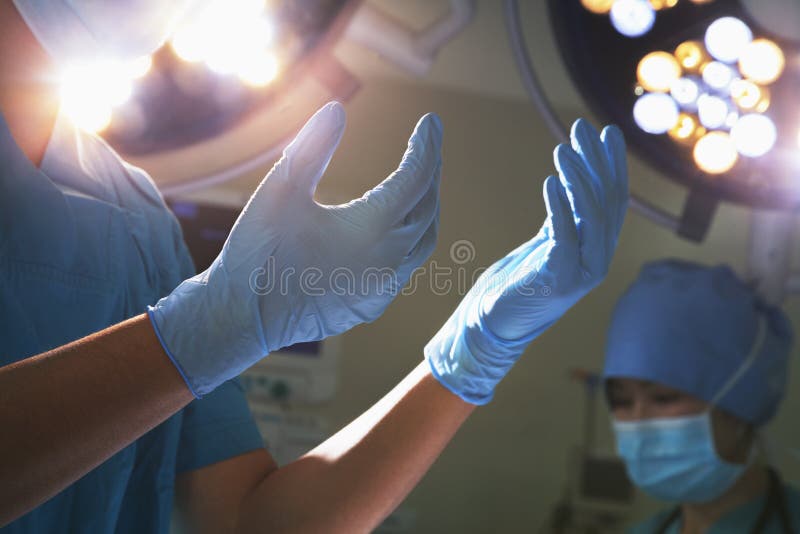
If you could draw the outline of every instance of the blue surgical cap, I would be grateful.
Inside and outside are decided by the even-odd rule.
[[[747,422],[760,426],[773,417],[786,389],[788,361],[793,335],[790,321],[779,308],[768,306],[727,266],[708,267],[677,260],[665,260],[646,265],[636,280],[619,301],[613,314],[607,341],[604,378],[632,378],[659,383],[687,393],[721,408]]]

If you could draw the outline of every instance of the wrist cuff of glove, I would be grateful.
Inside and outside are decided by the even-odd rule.
[[[200,399],[201,395],[196,392],[187,376],[186,372],[174,356],[165,342],[163,338],[157,322],[155,316],[156,309],[152,306],[148,306],[147,313],[149,319],[157,338],[165,353],[176,368],[190,391],[195,398]]]
[[[468,392],[462,391],[450,384],[447,378],[438,372],[432,358],[427,356],[427,346],[426,349],[426,359],[432,374],[443,387],[464,401],[473,405],[482,406],[488,404],[493,399],[494,393],[493,388],[488,394],[483,393]]]

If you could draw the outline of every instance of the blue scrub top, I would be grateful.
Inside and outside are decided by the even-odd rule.
[[[706,534],[728,534],[736,532],[748,532],[761,513],[766,501],[766,494],[744,504],[721,517]],[[800,492],[794,487],[784,484],[787,511],[790,517],[793,532],[800,532]],[[654,534],[674,509],[670,508],[656,514],[647,520],[628,530],[628,534]],[[781,522],[777,516],[773,515],[761,534],[784,534]],[[670,525],[664,534],[681,534],[681,522],[679,518]]]
[[[177,222],[146,172],[125,163],[102,139],[79,131],[59,117],[40,168],[35,168],[16,145],[0,115],[0,366],[58,347],[143,312],[195,271]],[[241,386],[232,380],[200,400],[196,400],[39,507],[0,530],[0,534],[45,533],[168,533],[176,474],[203,467],[264,446],[248,408]]]

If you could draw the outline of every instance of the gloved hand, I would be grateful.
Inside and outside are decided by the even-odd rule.
[[[547,209],[547,219],[537,235],[514,250],[483,273],[450,318],[426,346],[424,352],[434,375],[444,386],[467,402],[480,405],[492,400],[495,387],[517,360],[529,343],[553,324],[574,304],[604,279],[614,252],[627,207],[628,190],[624,139],[616,127],[606,127],[601,138],[588,122],[580,118],[573,126],[571,134],[572,147],[563,144],[557,147],[554,154],[559,177],[549,176],[544,184],[544,197]]]
[[[295,343],[323,339],[379,317],[411,275],[412,271],[428,258],[436,243],[438,224],[441,124],[436,115],[426,115],[417,125],[398,170],[360,198],[341,205],[325,206],[314,201],[313,194],[344,132],[345,118],[341,105],[332,102],[317,112],[283,153],[283,157],[266,176],[239,216],[219,256],[205,272],[185,281],[148,311],[161,343],[196,396],[204,395],[226,380],[236,376],[269,353]]]

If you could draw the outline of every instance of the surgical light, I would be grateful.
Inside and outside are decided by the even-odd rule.
[[[267,52],[263,52],[260,54],[255,54],[248,56],[247,61],[242,63],[239,67],[238,74],[242,81],[251,86],[258,87],[265,86],[274,80],[278,74],[279,70],[279,64],[277,59],[274,54]]]
[[[711,95],[706,93],[699,97],[697,103],[699,120],[706,128],[713,129],[722,127],[728,118],[730,109],[725,100],[718,96]]]
[[[733,127],[731,131],[731,137],[739,153],[745,156],[752,157],[759,157],[764,155],[770,151],[774,146],[777,140],[777,130],[773,121],[764,115],[760,114],[751,114],[741,117]]]
[[[800,42],[790,30],[789,16],[797,0],[681,1],[669,9],[655,10],[662,2],[652,3],[657,15],[652,30],[633,40],[621,36],[611,22],[589,12],[578,1],[547,0],[551,24],[568,73],[591,110],[604,120],[618,124],[625,134],[629,147],[651,166],[688,190],[687,198],[678,216],[645,199],[635,198],[641,205],[635,210],[676,230],[680,235],[699,241],[707,235],[716,204],[727,201],[760,209],[800,210],[800,183],[792,173],[782,169],[798,158],[788,157],[800,144],[800,123],[795,96],[800,73]],[[681,71],[665,92],[657,76],[646,74],[644,58],[656,51],[671,52]],[[552,131],[559,135],[554,114],[538,103],[543,92],[525,82],[532,99],[543,112]],[[523,80],[529,79],[529,68],[524,64],[521,47],[513,47]],[[672,70],[652,69],[668,79]],[[509,34],[514,45],[513,26],[509,23]],[[507,5],[518,0],[505,0]]]
[[[638,37],[647,33],[652,27],[655,21],[656,13],[652,5],[646,0],[616,0],[613,4],[610,11],[610,18],[613,26],[620,33],[628,37]]]
[[[760,84],[767,85],[772,83],[779,78],[783,71],[785,66],[785,58],[783,53],[779,46],[773,42],[767,39],[756,39],[748,44],[741,53],[739,59],[739,68],[743,75],[755,82]]]
[[[707,29],[705,35],[705,46],[709,53],[717,60],[728,63],[733,63],[737,61],[740,55],[748,44],[752,41],[753,36],[752,32],[748,26],[738,18],[728,16],[717,19]]]
[[[668,132],[672,139],[682,144],[692,143],[697,138],[705,134],[705,129],[698,122],[694,115],[686,113],[680,113],[677,124]]]
[[[674,56],[666,52],[658,51],[647,54],[639,63],[637,69],[637,79],[645,90],[657,92],[668,92],[674,83],[681,75],[681,68]]]
[[[736,79],[730,85],[730,94],[736,104],[743,110],[753,110],[763,99],[766,95],[764,90],[750,80],[742,79]]]
[[[677,60],[683,69],[692,72],[699,71],[703,64],[708,61],[708,56],[702,43],[692,40],[681,43],[675,50],[674,54]]]
[[[698,140],[694,147],[693,154],[695,162],[700,169],[709,174],[721,174],[730,170],[736,163],[738,159],[738,155],[734,144],[730,137],[726,132],[714,131],[706,134]]]
[[[581,4],[588,10],[593,13],[598,14],[605,14],[609,12],[615,0],[581,0]]]
[[[236,75],[246,83],[257,86],[267,85],[278,75],[278,63],[273,52],[269,50],[273,35],[273,30],[264,10],[264,2],[254,0],[238,0],[231,3],[218,0],[209,4],[177,30],[171,41],[172,48],[180,58],[190,62],[203,62],[216,73]]]
[[[652,5],[654,9],[658,11],[664,9],[668,9],[673,7],[677,5],[678,0],[650,0],[650,4]]]
[[[696,103],[700,93],[700,87],[697,81],[688,77],[684,77],[678,79],[673,82],[670,88],[670,93],[671,95],[681,107],[691,109],[696,108]]]
[[[661,93],[648,93],[638,98],[634,106],[633,113],[635,121],[640,128],[646,132],[653,134],[662,134],[667,132],[678,124],[679,112],[677,104],[671,96]]]
[[[719,91],[723,91],[727,89],[733,80],[735,75],[734,71],[727,65],[718,61],[712,61],[704,66],[702,70],[702,77],[704,82],[710,87]]]
[[[126,102],[132,92],[132,81],[143,68],[127,63],[104,61],[100,62],[72,65],[62,73],[60,85],[60,98],[61,110],[79,127],[88,131],[97,132],[106,128],[110,122],[113,108]]]

